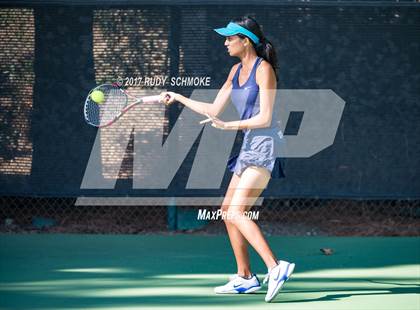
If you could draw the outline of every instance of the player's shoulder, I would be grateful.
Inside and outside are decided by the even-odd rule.
[[[270,84],[275,84],[277,79],[276,76],[275,72],[272,66],[268,61],[264,60],[262,60],[256,71],[256,81],[258,85],[271,85],[271,86],[268,87],[275,87]]]
[[[272,66],[268,61],[264,60],[262,60],[260,64],[258,66],[256,72],[256,76],[257,80],[261,79],[261,78],[265,79],[270,77],[275,76],[275,72]]]
[[[261,72],[260,73],[273,71],[273,69],[270,63],[267,61],[263,59],[260,63],[257,68],[257,72]]]
[[[239,63],[234,64],[231,68],[230,72],[233,73],[235,73],[241,63],[242,62],[237,62]]]
[[[240,64],[240,62],[235,64],[231,67],[229,75],[229,79],[232,80]]]

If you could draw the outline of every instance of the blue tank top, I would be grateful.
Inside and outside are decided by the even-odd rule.
[[[239,114],[241,120],[248,119],[256,115],[260,112],[260,104],[258,96],[259,94],[259,86],[256,81],[256,73],[258,65],[262,62],[263,58],[257,57],[247,81],[242,85],[239,84],[239,75],[242,68],[242,62],[239,66],[232,80],[232,89],[231,100]],[[279,122],[277,108],[275,105],[273,112],[271,126],[264,128],[252,129],[253,132],[261,134],[272,134],[275,132],[279,138],[283,138],[283,134],[278,126]],[[242,130],[246,132],[251,130]]]
[[[272,178],[280,178],[285,177],[284,168],[284,158],[279,158],[281,155],[280,151],[284,144],[284,139],[283,134],[279,127],[277,107],[275,105],[273,109],[272,122],[270,126],[265,128],[244,129],[244,138],[241,149],[240,154],[230,158],[228,162],[228,166],[231,171],[242,170],[249,165],[258,165],[267,167],[271,172]],[[256,75],[257,67],[264,60],[260,57],[257,57],[247,81],[241,85],[239,83],[239,75],[242,68],[242,64],[239,65],[232,81],[232,88],[231,99],[242,120],[248,119],[256,115],[260,112],[259,92],[259,87],[256,81]],[[238,157],[239,161],[237,166]]]

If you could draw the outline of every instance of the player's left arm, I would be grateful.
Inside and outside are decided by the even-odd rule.
[[[256,115],[246,120],[242,120],[229,122],[224,122],[224,129],[244,129],[265,128],[271,126],[273,110],[275,100],[276,92],[276,77],[273,68],[267,61],[263,61],[258,67],[256,73],[256,81],[259,86],[260,106],[260,112]]]

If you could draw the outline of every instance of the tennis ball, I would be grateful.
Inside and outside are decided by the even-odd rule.
[[[99,90],[96,90],[91,93],[90,98],[96,103],[100,104],[104,102],[105,100],[105,96],[103,92]]]

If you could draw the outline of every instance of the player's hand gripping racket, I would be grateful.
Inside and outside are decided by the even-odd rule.
[[[88,124],[100,128],[106,127],[111,125],[121,117],[125,113],[133,107],[142,103],[156,103],[161,102],[161,98],[159,95],[155,96],[147,96],[138,98],[128,94],[116,84],[103,84],[96,87],[90,91],[86,99],[84,107],[84,117]],[[134,99],[133,103],[128,103],[129,98]]]

